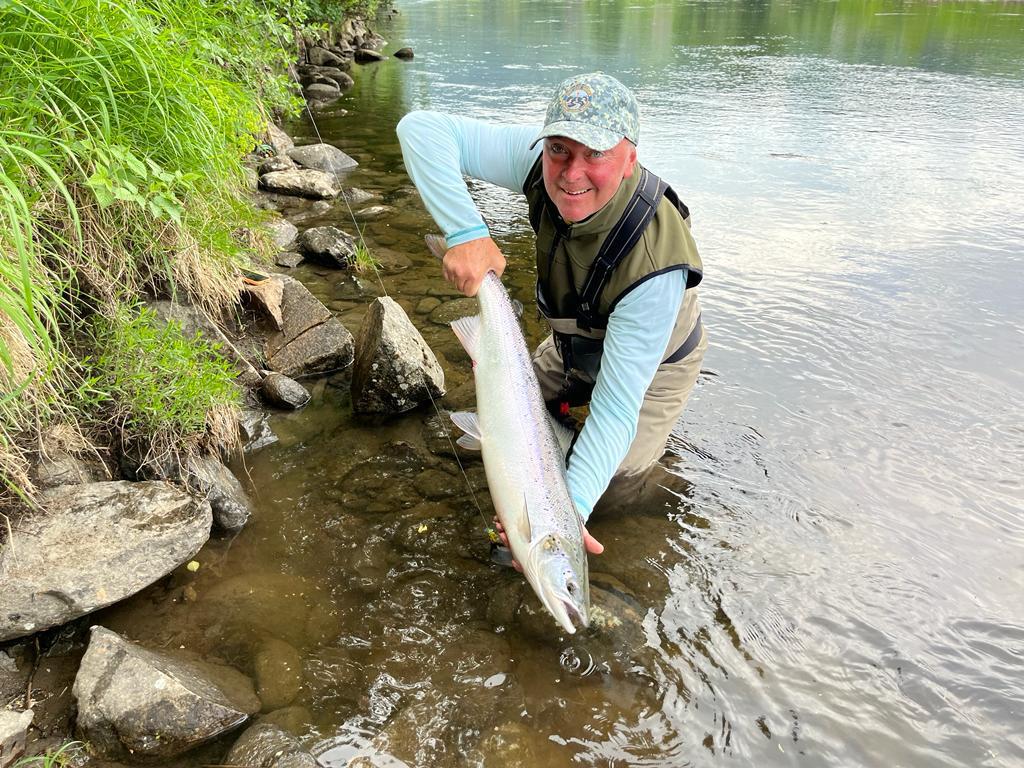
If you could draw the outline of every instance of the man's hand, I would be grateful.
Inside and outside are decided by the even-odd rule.
[[[487,272],[492,270],[500,277],[506,267],[506,260],[494,241],[488,236],[457,245],[447,251],[442,262],[444,278],[466,296],[475,296]]]
[[[604,550],[604,546],[589,533],[585,526],[583,529],[583,541],[588,554],[598,555],[602,554]],[[505,547],[509,547],[507,536],[499,520],[494,518],[493,523],[502,543]],[[523,569],[519,563],[513,559],[512,566],[521,573]]]

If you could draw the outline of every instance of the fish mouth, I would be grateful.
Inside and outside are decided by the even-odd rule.
[[[551,614],[562,628],[569,634],[574,634],[578,627],[589,628],[589,612],[579,606],[568,592],[553,591],[545,595],[545,604]]]

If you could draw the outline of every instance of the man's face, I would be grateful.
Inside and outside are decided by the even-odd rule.
[[[591,149],[581,143],[565,137],[550,137],[545,139],[542,160],[543,179],[547,193],[556,206],[563,219],[568,223],[579,222],[601,209],[614,195],[623,179],[631,177],[637,160],[636,147],[624,137],[614,148],[603,152]]]

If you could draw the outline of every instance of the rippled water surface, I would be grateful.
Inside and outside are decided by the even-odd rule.
[[[393,126],[407,110],[424,107],[538,125],[553,84],[575,72],[604,68],[634,88],[643,107],[640,159],[674,185],[691,208],[706,275],[701,291],[710,342],[704,373],[671,442],[663,473],[648,487],[608,499],[590,527],[608,550],[590,565],[603,629],[576,638],[560,635],[513,573],[490,565],[476,504],[491,515],[481,465],[469,459],[464,479],[430,407],[378,424],[352,417],[345,388],[314,381],[314,405],[272,422],[281,441],[247,458],[258,514],[235,541],[212,542],[200,556],[204,567],[107,614],[107,624],[137,637],[214,653],[255,674],[292,708],[280,714],[330,768],[376,753],[367,765],[483,765],[1024,766],[1024,372],[1024,149],[1024,7],[1013,3],[815,2],[430,2],[399,2],[400,15],[384,31],[390,46],[412,45],[416,59],[356,68],[356,87],[333,110],[315,115],[318,131],[361,163],[348,182],[377,194],[395,212],[363,225],[366,242],[385,261],[380,280],[299,267],[297,273],[355,333],[368,300],[385,291],[402,304],[446,365],[449,408],[473,403],[468,360],[434,311],[453,298],[421,243],[431,225],[403,171]],[[532,296],[529,229],[516,196],[480,185],[474,193],[511,261],[505,283],[528,308]],[[303,658],[298,695],[272,673],[280,640]],[[352,230],[348,209],[338,204],[320,219]],[[523,318],[532,342],[544,333],[529,308]],[[308,117],[290,126],[303,140],[316,138]]]

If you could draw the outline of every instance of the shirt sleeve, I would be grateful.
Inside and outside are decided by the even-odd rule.
[[[444,233],[449,247],[490,235],[489,231],[467,188],[463,175],[486,181],[519,192],[541,149],[540,145],[531,150],[529,146],[539,131],[538,127],[495,124],[460,116],[424,111],[413,111],[404,116],[396,128],[407,172],[418,190],[428,211]]]
[[[644,396],[664,356],[683,298],[686,282],[686,270],[674,270],[649,279],[622,298],[610,316],[604,343],[600,369],[590,404],[590,412],[570,457],[567,476],[570,493],[585,522],[628,452],[637,432],[637,423]]]

